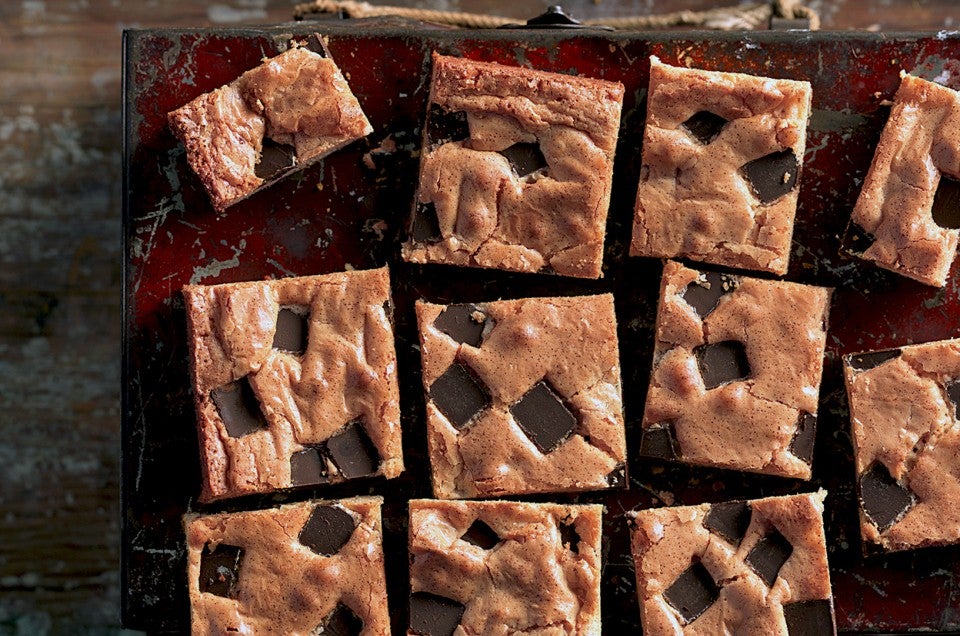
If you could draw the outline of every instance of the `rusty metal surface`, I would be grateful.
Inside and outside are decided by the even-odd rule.
[[[893,96],[901,68],[931,79],[959,81],[960,33],[905,35],[767,32],[747,34],[452,31],[387,20],[379,23],[306,23],[267,28],[195,31],[132,31],[125,35],[125,100],[123,438],[123,615],[126,626],[183,632],[188,620],[181,516],[185,511],[238,509],[309,497],[377,492],[387,497],[384,526],[389,592],[396,634],[406,629],[406,500],[429,495],[423,410],[412,305],[414,300],[456,301],[613,291],[616,296],[631,463],[630,490],[551,499],[606,503],[603,590],[604,633],[638,632],[639,617],[629,556],[625,512],[636,508],[828,489],[826,524],[838,623],[843,631],[960,630],[960,546],[865,558],[861,555],[840,355],[854,351],[960,335],[957,266],[946,289],[931,289],[838,255],[839,240],[888,112],[882,101]],[[669,63],[808,80],[813,84],[814,105],[788,280],[835,286],[812,483],[637,460],[636,453],[652,348],[652,328],[661,266],[656,260],[627,258],[650,53]],[[188,381],[184,310],[179,290],[186,283],[217,283],[379,266],[391,264],[397,310],[397,338],[407,473],[402,477],[198,507],[199,474],[194,416]],[[398,253],[415,181],[420,128],[428,89],[429,55],[432,49],[448,54],[621,81],[627,88],[606,246],[604,279],[597,281],[401,263]],[[329,36],[329,47],[375,128],[373,135],[219,215],[213,211],[165,123],[165,113],[206,91],[226,83],[284,47],[292,33],[304,35],[318,29]]]

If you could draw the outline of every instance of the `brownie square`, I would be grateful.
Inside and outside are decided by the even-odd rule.
[[[642,510],[636,513],[631,542],[644,636],[683,634],[762,634],[771,636],[826,635],[836,633],[822,515],[825,491],[815,493],[711,504]]]
[[[811,478],[819,388],[822,372],[831,289],[713,272],[700,272],[671,261],[664,268],[657,319],[653,366],[642,427],[641,456],[805,479]]]
[[[186,515],[183,520],[187,538],[187,570],[193,636],[220,635],[235,632],[245,634],[349,634],[390,635],[390,618],[387,605],[382,541],[380,497],[361,497],[336,501],[309,501],[266,510],[206,515]]]
[[[646,124],[630,254],[634,256],[683,257],[714,264],[783,274],[787,272],[811,100],[810,83],[669,66],[652,56]]]
[[[396,370],[388,269],[383,268],[296,278],[215,285],[191,285],[184,287],[193,388],[197,414],[203,484],[200,501],[299,486],[315,485],[374,475],[395,477],[403,470]]]
[[[892,271],[932,286],[944,287],[955,254],[960,234],[960,120],[960,93],[935,83],[904,74],[854,210],[843,243],[845,251]]]
[[[411,500],[410,507],[409,539],[411,596],[409,635],[449,636],[456,634],[518,634],[522,633],[600,635],[601,505],[566,505],[543,503]]]
[[[264,62],[227,85],[200,96],[167,115],[170,128],[186,149],[188,163],[201,180],[215,208],[221,211],[286,175],[304,168],[344,146],[369,134],[372,129],[358,102],[319,37],[314,35],[303,45],[294,40],[289,50]]]
[[[420,301],[416,306],[420,335],[423,380],[426,396],[427,437],[435,496],[442,499],[502,496],[508,494],[595,490],[625,484],[625,440],[617,336],[612,294],[596,296],[524,299],[444,306]]]
[[[892,349],[847,355],[843,359],[856,464],[862,535],[865,549],[899,550],[960,543],[960,417],[960,338]]]
[[[408,239],[403,248],[403,258],[414,263],[439,263],[527,272],[547,272],[585,278],[600,278],[614,157],[624,90],[619,83],[434,55],[431,88],[425,124],[419,182]]]

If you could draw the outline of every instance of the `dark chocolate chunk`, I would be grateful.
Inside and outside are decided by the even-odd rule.
[[[264,136],[259,160],[254,168],[255,175],[261,179],[268,180],[278,176],[296,165],[297,161],[296,149],[292,145],[278,143]]]
[[[468,139],[470,135],[467,113],[463,111],[449,111],[436,103],[432,103],[427,116],[427,135],[426,144],[431,150],[437,146],[447,143],[461,141]]]
[[[682,125],[688,132],[702,144],[706,145],[711,143],[720,133],[729,120],[724,118],[709,111],[699,111],[685,121]]]
[[[465,541],[486,550],[490,550],[502,541],[498,534],[487,524],[478,518],[473,523],[460,538]]]
[[[915,503],[915,499],[911,491],[895,480],[884,465],[878,462],[874,465],[860,477],[860,500],[863,511],[872,523],[882,532],[888,529],[905,514]]]
[[[814,453],[817,416],[813,414],[802,411],[798,418],[797,427],[789,447],[791,453],[806,463],[811,465]]]
[[[305,47],[306,49],[323,57],[329,57],[329,53],[320,35],[315,33],[308,37],[305,43]]]
[[[515,421],[542,453],[548,453],[556,449],[572,434],[577,424],[577,419],[553,388],[545,380],[541,380],[514,404],[510,407],[510,411]]]
[[[761,203],[766,204],[772,203],[794,189],[798,181],[800,166],[797,158],[792,150],[788,149],[769,154],[745,164],[741,169],[744,175]]]
[[[434,322],[434,326],[457,342],[476,347],[480,346],[488,322],[492,322],[486,314],[475,305],[471,304],[453,304],[446,307],[440,314]]]
[[[432,242],[441,239],[441,232],[435,204],[431,202],[423,203],[417,202],[412,222],[411,233],[412,239],[416,242]]]
[[[320,636],[359,636],[363,630],[363,621],[348,607],[340,602],[336,607],[332,613],[312,632]]]
[[[728,383],[749,378],[751,371],[745,348],[741,342],[731,340],[699,346],[694,351],[705,387],[709,390]]]
[[[472,422],[472,420],[490,404],[490,398],[485,389],[465,366],[459,363],[455,363],[430,386],[428,393],[429,398],[446,417],[455,428],[462,429]]]
[[[722,537],[735,546],[739,546],[750,525],[752,517],[752,509],[746,502],[740,501],[721,503],[712,505],[702,525],[712,532]]]
[[[606,479],[608,486],[613,487],[618,487],[623,485],[626,480],[626,464],[622,463],[616,465],[616,467],[607,474]]]
[[[931,211],[933,220],[939,227],[946,229],[960,229],[960,181],[942,174],[934,197]]]
[[[511,167],[518,177],[522,178],[532,174],[546,167],[547,163],[538,143],[517,143],[499,153],[509,161]]]
[[[653,425],[644,429],[641,439],[640,448],[641,456],[672,460],[679,458],[678,446],[676,441],[672,422],[666,422]]]
[[[953,403],[954,407],[955,418],[960,419],[960,378],[946,383],[945,387],[948,398]]]
[[[793,553],[793,547],[787,539],[778,531],[774,529],[757,543],[746,557],[745,561],[760,577],[770,588],[774,584],[782,567]]]
[[[278,313],[275,334],[272,346],[276,349],[300,355],[305,354],[307,347],[307,336],[308,330],[307,315],[285,308],[281,308]]]
[[[876,237],[865,230],[859,225],[851,221],[848,226],[842,243],[844,251],[856,256],[862,256],[873,244],[876,240]]]
[[[465,609],[464,605],[451,599],[425,592],[416,592],[410,595],[410,633],[425,636],[451,636],[460,624]]]
[[[239,547],[221,543],[212,549],[209,543],[202,550],[199,577],[199,588],[201,593],[207,593],[228,598],[235,598],[237,592],[236,587],[239,581],[241,563],[243,558],[244,550]]]
[[[322,452],[322,446],[312,446],[292,454],[290,459],[291,481],[291,486],[302,486],[326,483],[330,480],[327,471],[326,462]]]
[[[707,317],[717,306],[722,296],[734,290],[737,284],[737,280],[731,276],[714,272],[705,272],[703,281],[698,280],[689,284],[682,293],[682,297],[696,312],[701,319]]]
[[[696,561],[675,580],[663,593],[664,598],[674,609],[678,611],[686,624],[692,623],[715,602],[719,595],[720,589],[707,569],[700,561]]]
[[[261,410],[259,402],[249,382],[248,375],[239,380],[217,388],[211,391],[211,397],[229,436],[236,438],[267,428],[267,422]]]
[[[562,521],[558,527],[561,539],[561,544],[568,547],[573,553],[578,553],[578,548],[581,538],[575,527],[574,521]]]
[[[350,479],[372,475],[379,469],[380,461],[379,453],[359,420],[354,420],[326,441],[326,449],[329,456],[345,478]]]
[[[902,353],[901,349],[888,349],[890,350],[877,351],[851,355],[846,357],[847,362],[854,370],[865,371],[877,367],[888,361],[899,357]]]
[[[836,634],[832,603],[830,599],[823,600],[810,600],[784,604],[783,610],[788,636],[828,636]]]
[[[338,553],[349,541],[353,534],[357,524],[353,516],[341,507],[333,505],[321,505],[315,507],[298,535],[299,542],[321,556],[331,556]]]

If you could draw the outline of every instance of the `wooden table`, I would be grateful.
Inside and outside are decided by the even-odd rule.
[[[292,16],[290,0],[153,1],[136,3],[113,0],[26,0],[0,4],[0,304],[0,634],[119,633],[119,398],[121,250],[120,219],[120,39],[123,28],[281,22]],[[951,16],[954,0],[918,0],[886,6],[867,0],[810,3],[821,12],[824,29],[939,29],[960,27]],[[706,0],[569,0],[564,6],[579,18],[710,8]],[[539,4],[499,0],[428,1],[396,0],[395,5],[419,5],[528,18]]]

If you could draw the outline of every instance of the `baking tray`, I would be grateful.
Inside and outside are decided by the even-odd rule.
[[[396,634],[406,630],[406,500],[430,495],[418,355],[412,305],[417,297],[442,302],[483,301],[503,297],[614,292],[618,314],[630,464],[630,490],[551,498],[563,501],[601,502],[606,504],[602,601],[605,634],[639,632],[639,614],[628,547],[626,512],[641,507],[776,495],[827,488],[826,526],[838,625],[842,631],[960,630],[960,547],[865,558],[861,554],[854,488],[854,475],[840,357],[847,352],[960,336],[957,266],[946,289],[929,288],[838,255],[840,238],[888,112],[901,69],[944,82],[959,81],[960,33],[898,34],[801,32],[667,33],[580,31],[462,31],[391,19],[379,19],[228,29],[126,31],[124,38],[124,278],[122,532],[122,608],[124,625],[154,631],[186,631],[188,622],[182,513],[267,506],[284,501],[368,493],[384,494],[388,588]],[[638,172],[650,54],[670,63],[807,80],[813,84],[813,108],[788,280],[835,287],[812,483],[638,460],[638,438],[650,363],[660,261],[626,257]],[[189,389],[184,310],[179,290],[185,283],[219,283],[371,267],[390,264],[396,303],[396,328],[407,473],[399,479],[370,481],[202,506],[195,501],[200,479],[193,407]],[[598,281],[402,263],[399,250],[415,182],[420,131],[428,90],[430,52],[448,54],[621,81],[626,93],[607,235],[604,277]],[[369,138],[217,215],[164,122],[166,112],[234,78],[285,47],[290,38],[319,31],[329,37],[329,47],[376,130]]]

